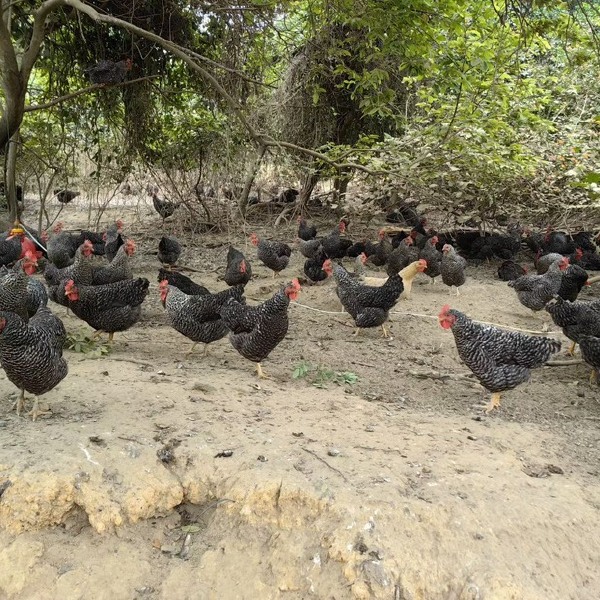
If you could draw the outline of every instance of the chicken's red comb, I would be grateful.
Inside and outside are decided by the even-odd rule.
[[[450,305],[447,304],[443,306],[439,314],[439,317],[443,317],[446,316],[451,309]]]
[[[159,284],[159,287],[161,290],[167,288],[169,284],[169,281],[166,279],[162,280],[161,280]]]
[[[293,280],[292,278],[291,284],[294,288],[296,290],[300,290],[301,288],[298,278],[294,278]]]

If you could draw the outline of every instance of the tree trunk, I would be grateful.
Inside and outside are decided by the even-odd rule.
[[[300,212],[302,213],[314,189],[320,178],[320,174],[319,171],[310,171],[305,175],[300,192],[299,197],[299,201]]]
[[[20,215],[20,209],[17,198],[16,181],[16,168],[18,141],[19,134],[15,133],[10,140],[7,147],[5,170],[5,191],[9,212],[9,220],[13,223],[19,219]]]
[[[242,215],[245,218],[248,205],[248,199],[250,191],[257,173],[260,167],[263,158],[266,152],[266,146],[260,146],[258,154],[255,160],[249,168],[241,195],[238,201],[239,208]]]

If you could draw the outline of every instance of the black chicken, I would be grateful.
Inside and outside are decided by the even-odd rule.
[[[171,271],[176,264],[181,254],[182,249],[178,240],[172,236],[163,236],[159,241],[157,258],[163,264],[169,265],[168,266]]]
[[[106,85],[113,84],[117,84],[125,81],[128,72],[132,69],[133,61],[129,58],[116,62],[108,60],[101,60],[95,65],[85,70],[90,80],[93,84],[101,84]]]
[[[18,236],[8,236],[7,238],[0,240],[0,265],[10,265],[19,260],[22,251],[21,242]]]
[[[577,248],[574,253],[570,257],[570,261],[584,269],[594,271],[600,271],[600,255],[594,252],[584,252],[581,248]]]
[[[104,256],[111,262],[114,258],[118,250],[124,243],[124,239],[121,235],[123,226],[123,222],[119,219],[108,227],[106,231],[103,235],[104,247]]]
[[[281,288],[272,298],[257,306],[245,306],[230,298],[220,311],[222,319],[231,331],[229,338],[232,345],[243,357],[257,363],[257,373],[259,378],[265,378],[261,363],[284,338],[288,331],[289,321],[287,312],[290,300],[296,300],[300,289],[299,281],[295,278],[292,282]]]
[[[73,280],[62,281],[59,288],[69,300],[69,307],[75,315],[86,322],[98,332],[104,332],[109,334],[109,343],[113,340],[114,333],[127,330],[139,320],[141,313],[141,306],[148,293],[149,281],[143,277],[104,285],[90,286],[76,285]]]
[[[486,413],[500,406],[500,393],[516,387],[529,379],[531,370],[544,365],[551,355],[560,351],[561,345],[559,341],[539,336],[530,336],[517,332],[507,331],[491,326],[475,323],[466,315],[445,305],[438,316],[441,327],[452,330],[460,358],[488,391],[492,392],[491,400],[487,407]]]
[[[204,355],[208,355],[208,344],[224,337],[230,331],[220,316],[220,311],[230,298],[245,305],[244,292],[244,287],[239,285],[214,294],[196,295],[188,295],[177,288],[169,285],[168,281],[164,280],[159,283],[161,301],[166,310],[171,325],[174,329],[194,342],[188,354],[192,352],[197,343],[201,342],[205,344]]]
[[[499,266],[498,271],[498,276],[500,280],[505,281],[513,281],[526,274],[527,270],[523,267],[517,263],[511,260],[506,260]]]
[[[225,283],[229,286],[235,286],[240,285],[244,286],[252,279],[252,272],[250,264],[246,259],[243,253],[232,246],[230,246],[227,256],[227,264],[224,276]]]
[[[321,242],[322,247],[327,257],[333,259],[339,259],[344,257],[347,251],[353,244],[352,240],[345,238],[343,238],[339,235],[346,232],[346,222],[342,219],[336,228],[327,236],[322,239]]]
[[[36,396],[31,414],[34,421],[40,413],[37,397],[51,390],[66,377],[68,370],[67,362],[62,358],[62,348],[67,335],[62,322],[44,306],[26,323],[13,312],[0,312],[0,363],[10,381],[20,389],[21,394],[16,403],[17,414],[21,415],[25,402],[25,391]]]
[[[303,216],[298,216],[298,237],[302,240],[307,241],[311,240],[315,238],[317,234],[317,228],[313,225],[309,225]]]
[[[63,204],[69,204],[72,200],[80,195],[80,192],[66,189],[54,189],[53,192],[59,202]]]
[[[558,293],[559,296],[565,300],[574,301],[576,300],[582,288],[587,284],[588,278],[587,272],[579,266],[575,265],[570,265],[563,271],[563,275]]]
[[[186,276],[180,273],[166,270],[161,268],[158,274],[158,283],[166,279],[170,285],[176,287],[181,291],[188,295],[203,295],[211,293],[206,287],[196,283]]]
[[[324,267],[324,264],[327,258],[324,252],[322,251],[314,257],[305,261],[303,269],[306,276],[312,283],[318,283],[326,280],[331,275],[331,271]]]
[[[163,220],[163,224],[166,219],[173,215],[175,211],[180,205],[180,203],[176,203],[166,200],[160,199],[155,191],[152,191],[150,195],[151,195],[153,201],[153,205],[156,212],[160,215]]]

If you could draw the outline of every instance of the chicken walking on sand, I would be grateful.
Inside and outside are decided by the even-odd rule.
[[[539,336],[530,336],[517,332],[503,330],[496,327],[477,323],[461,312],[452,309],[446,304],[438,315],[440,325],[445,329],[451,329],[460,358],[473,373],[479,381],[492,395],[490,402],[485,409],[487,413],[500,406],[501,392],[512,389],[529,379],[531,370],[543,366],[552,355],[560,351],[561,343],[556,340]]]
[[[264,239],[260,239],[256,233],[252,233],[250,237],[251,243],[257,247],[257,258],[267,267],[273,271],[273,278],[288,266],[291,254],[291,249],[287,244],[276,241],[271,241]]]
[[[173,270],[177,263],[182,251],[181,245],[175,237],[171,236],[164,236],[159,240],[157,258],[163,265],[167,265],[168,270]]]
[[[289,326],[288,309],[290,300],[296,300],[301,288],[298,280],[294,279],[278,291],[268,300],[257,306],[246,306],[231,298],[222,308],[220,312],[221,317],[231,332],[229,338],[232,345],[244,358],[257,363],[257,374],[259,378],[266,378],[261,364],[285,337]]]
[[[11,312],[0,312],[0,363],[10,381],[21,390],[20,396],[15,404],[17,415],[22,413],[25,403],[25,391],[35,395],[34,405],[30,414],[34,421],[43,412],[39,410],[38,396],[47,393],[65,378],[68,372],[68,366],[62,355],[66,332],[62,323],[47,307],[41,307],[27,324],[17,315]]]
[[[466,279],[465,270],[467,262],[463,257],[457,254],[453,246],[449,244],[444,244],[442,251],[442,256],[440,269],[443,283],[448,286],[451,295],[454,286],[456,289],[456,296],[460,295],[459,288],[465,283]]]
[[[214,294],[194,295],[188,295],[171,285],[167,280],[162,280],[159,285],[160,297],[167,314],[170,324],[174,329],[194,342],[187,354],[191,354],[197,343],[202,342],[204,346],[204,356],[208,355],[209,344],[226,336],[229,330],[220,315],[220,311],[230,298],[244,304],[244,287],[239,285]]]

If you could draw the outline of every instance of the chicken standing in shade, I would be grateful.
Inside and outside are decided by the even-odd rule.
[[[150,193],[155,211],[159,214],[163,221],[163,226],[166,219],[173,215],[175,211],[180,205],[180,203],[175,203],[165,199],[160,199],[154,189]]]
[[[344,309],[352,316],[357,327],[354,335],[358,335],[361,329],[381,326],[383,337],[389,337],[385,324],[389,316],[389,310],[394,306],[404,289],[402,278],[397,273],[389,277],[381,287],[365,286],[351,276],[341,265],[333,264],[329,259],[323,266],[327,271],[332,270],[337,286],[336,292]]]
[[[75,239],[70,233],[63,231],[63,222],[57,222],[52,230],[52,234],[48,236],[44,231],[42,234],[42,238],[46,243],[48,259],[59,269],[64,268],[72,264],[77,247],[75,244]],[[47,242],[45,239],[47,236]]]
[[[312,283],[319,283],[325,281],[332,273],[328,273],[324,266],[326,259],[325,253],[322,251],[314,258],[308,259],[305,261],[303,269],[306,276]]]
[[[123,227],[123,221],[119,219],[112,224],[111,224],[103,235],[104,245],[104,256],[111,262],[114,258],[119,248],[124,244],[124,240],[121,234]]]
[[[569,265],[564,271],[560,286],[558,291],[558,295],[565,300],[575,301],[585,285],[586,287],[588,280],[588,274],[584,269],[577,265]]]
[[[419,259],[419,250],[413,244],[413,240],[410,236],[406,236],[399,244],[389,255],[386,269],[387,275],[392,275],[398,273],[407,266]]]
[[[288,266],[291,253],[291,249],[287,244],[275,241],[271,241],[259,238],[256,233],[252,233],[250,237],[251,243],[257,247],[257,256],[260,261],[273,272],[273,278]]]
[[[230,246],[227,256],[227,264],[224,276],[225,283],[229,286],[245,285],[252,279],[252,271],[250,263],[248,262],[243,253],[232,246]]]
[[[378,233],[379,242],[374,247],[368,257],[369,261],[374,265],[379,267],[383,266],[387,263],[390,256],[394,250],[390,241],[387,236],[387,233],[385,229],[381,229]]]
[[[290,300],[296,300],[301,288],[298,280],[294,279],[275,293],[273,297],[257,306],[246,306],[241,304],[233,299],[229,299],[220,312],[223,321],[231,331],[229,338],[232,345],[243,357],[257,363],[257,373],[259,378],[265,378],[261,363],[284,338],[287,333],[289,325],[288,310]]]
[[[307,241],[311,240],[315,238],[317,234],[317,228],[313,225],[309,225],[303,216],[298,216],[298,237],[302,240]]]
[[[553,263],[545,274],[541,275],[526,275],[521,277],[516,280],[508,282],[508,286],[514,288],[521,304],[533,311],[539,311],[543,309],[545,305],[557,295],[561,285],[564,270],[568,267],[570,261],[566,258],[562,258]]]
[[[68,374],[68,366],[62,355],[62,348],[67,335],[62,322],[49,311],[46,307],[42,307],[26,324],[15,312],[0,312],[0,363],[10,381],[21,390],[21,394],[15,405],[18,416],[23,411],[25,402],[25,391],[36,396],[31,414],[34,421],[40,413],[37,397],[53,389]]]
[[[460,295],[459,289],[466,281],[465,269],[467,264],[466,260],[456,252],[453,246],[449,244],[445,244],[442,249],[441,270],[442,280],[445,285],[449,286],[450,293],[452,292],[452,288],[456,286],[456,296]]]
[[[175,287],[169,285],[168,280],[162,280],[159,286],[161,301],[166,311],[171,325],[174,329],[194,342],[188,354],[192,352],[197,343],[201,342],[205,344],[204,355],[208,355],[208,344],[226,336],[229,330],[220,316],[220,311],[231,297],[239,303],[245,304],[243,285],[234,286],[216,294],[195,295],[187,295]]]
[[[527,269],[523,267],[517,263],[511,260],[505,260],[498,268],[498,275],[499,279],[506,282],[515,280],[524,275],[527,274]]]
[[[161,263],[168,266],[169,270],[173,270],[173,268],[176,264],[181,254],[182,249],[178,240],[172,236],[163,236],[159,241],[157,258]]]
[[[73,280],[62,281],[58,287],[60,292],[69,299],[68,305],[75,315],[87,323],[99,333],[104,332],[109,334],[109,342],[113,341],[114,333],[127,330],[139,320],[141,313],[141,306],[148,293],[149,281],[143,278],[139,278],[104,285],[90,286],[76,285]]]
[[[354,244],[351,240],[346,238],[342,238],[341,234],[345,233],[347,226],[346,220],[342,219],[334,230],[327,236],[321,240],[321,245],[327,257],[331,259],[339,259],[345,257],[347,250]]]
[[[419,254],[419,258],[425,260],[427,265],[425,272],[430,278],[431,283],[435,285],[435,278],[441,274],[441,268],[442,254],[437,250],[436,245],[438,242],[438,236],[433,236],[427,240],[423,248]]]
[[[539,336],[528,336],[522,333],[502,330],[496,327],[475,323],[466,315],[445,305],[438,316],[441,327],[452,330],[460,358],[488,391],[492,393],[491,400],[485,411],[489,412],[500,406],[500,395],[503,391],[511,389],[528,380],[532,369],[543,366],[552,355],[560,351],[561,345],[559,341]]]

